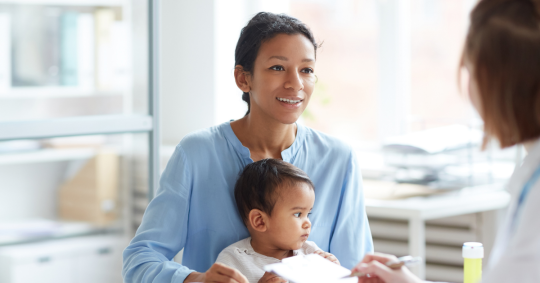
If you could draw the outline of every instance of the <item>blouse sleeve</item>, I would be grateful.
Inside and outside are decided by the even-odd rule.
[[[373,251],[373,243],[369,225],[366,214],[364,204],[362,178],[356,154],[351,150],[348,167],[341,190],[341,196],[338,211],[332,233],[330,244],[329,252],[335,255],[340,261],[341,265],[349,269],[353,268],[357,263],[361,261],[365,254]]]
[[[123,267],[122,274],[125,282],[182,282],[193,271],[187,267],[173,261],[174,256],[183,248],[186,242],[187,234],[188,213],[190,208],[191,176],[184,151],[179,144],[176,149],[161,177],[159,189],[155,197],[149,204],[144,214],[142,223],[138,229],[135,236],[123,254]]]

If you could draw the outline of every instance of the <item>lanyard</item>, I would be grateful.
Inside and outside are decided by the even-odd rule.
[[[521,210],[522,205],[526,199],[533,186],[540,177],[540,165],[534,172],[529,180],[524,186],[518,199],[516,207],[511,225],[511,231],[515,231],[516,224],[519,219],[521,212],[522,208]]]

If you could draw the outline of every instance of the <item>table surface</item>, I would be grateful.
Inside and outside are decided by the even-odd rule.
[[[442,194],[420,197],[414,197],[405,199],[391,200],[365,199],[366,212],[368,216],[385,218],[402,219],[411,219],[413,218],[426,220],[480,212],[498,209],[506,207],[510,201],[510,194],[504,190],[502,185],[490,185],[467,188]]]

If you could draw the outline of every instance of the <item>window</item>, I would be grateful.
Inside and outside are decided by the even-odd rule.
[[[355,143],[363,141],[380,141],[388,136],[457,123],[469,124],[475,117],[465,95],[459,95],[456,76],[459,60],[468,22],[468,15],[475,1],[467,0],[396,0],[392,1],[356,0],[327,1],[323,0],[290,0],[291,14],[306,23],[323,45],[318,53],[316,73],[319,79],[311,101],[303,117],[306,125]]]

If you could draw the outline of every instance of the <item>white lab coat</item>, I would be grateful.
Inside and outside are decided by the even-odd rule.
[[[538,181],[532,186],[531,190],[522,205],[519,219],[517,223],[515,231],[511,231],[511,223],[518,199],[524,186],[529,180],[534,172],[540,165],[540,141],[537,141],[532,148],[524,160],[523,164],[514,172],[507,185],[507,189],[511,195],[511,199],[505,219],[498,232],[491,256],[488,262],[488,267],[484,269],[483,283],[511,283],[515,282],[526,283],[540,282],[540,181]]]

